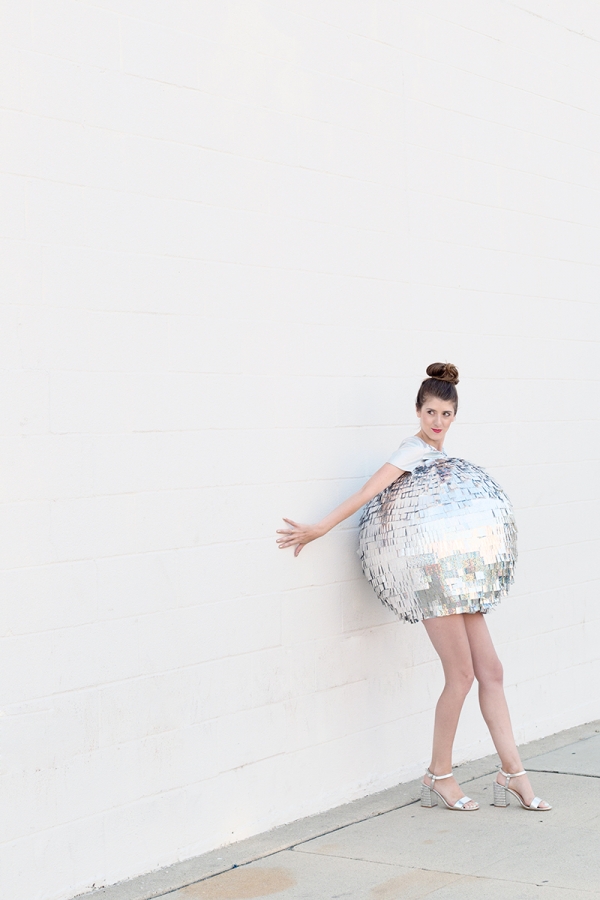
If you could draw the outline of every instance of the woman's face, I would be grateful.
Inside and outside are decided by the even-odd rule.
[[[430,440],[436,442],[443,441],[447,431],[454,420],[456,415],[453,403],[444,401],[434,397],[427,396],[420,410],[417,410],[417,416],[420,420],[422,433]]]

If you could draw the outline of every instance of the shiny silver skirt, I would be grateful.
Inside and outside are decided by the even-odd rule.
[[[360,522],[359,551],[364,573],[380,600],[402,620],[413,623],[423,619],[461,613],[488,612],[506,594],[512,581],[517,554],[514,514],[508,497],[486,471],[462,459],[446,458],[434,460],[419,467],[412,473],[405,473],[365,506]]]

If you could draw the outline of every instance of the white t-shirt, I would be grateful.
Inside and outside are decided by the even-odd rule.
[[[387,461],[403,471],[411,472],[420,465],[431,460],[448,457],[445,450],[438,451],[420,438],[416,436],[410,436],[403,441],[398,448]]]

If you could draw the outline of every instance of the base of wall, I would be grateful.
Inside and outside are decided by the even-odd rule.
[[[283,850],[341,828],[405,806],[418,800],[420,791],[420,778],[354,801],[319,814],[307,817],[224,847],[130,880],[78,895],[86,900],[151,900],[167,893]],[[520,750],[523,761],[594,735],[600,731],[600,719],[521,745]],[[458,778],[463,785],[484,775],[494,773],[499,763],[498,757],[494,754],[461,764]]]

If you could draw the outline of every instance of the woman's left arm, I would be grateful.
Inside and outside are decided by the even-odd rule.
[[[364,505],[396,480],[403,471],[390,463],[385,463],[358,491],[347,499],[318,523],[314,525],[301,524],[287,518],[283,519],[290,527],[286,529],[278,529],[277,533],[285,536],[277,539],[280,549],[295,546],[294,556],[297,556],[306,544],[324,535],[342,521],[348,518]]]

